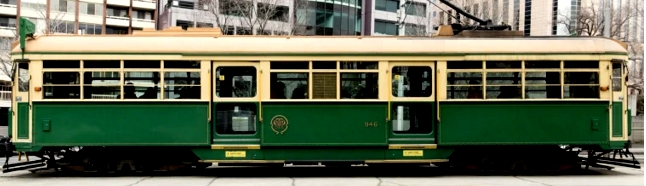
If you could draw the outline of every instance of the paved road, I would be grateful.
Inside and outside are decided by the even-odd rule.
[[[19,172],[0,174],[0,185],[18,185],[22,186],[39,185],[56,186],[60,185],[99,186],[107,185],[130,186],[194,185],[205,186],[254,186],[258,185],[281,186],[320,186],[343,185],[360,186],[364,185],[373,186],[393,186],[438,185],[456,186],[461,185],[484,186],[488,185],[507,186],[584,186],[640,186],[644,185],[643,169],[618,168],[612,171],[601,169],[595,169],[563,175],[521,175],[517,176],[501,175],[472,175],[464,173],[457,173],[434,167],[394,170],[363,167],[341,168],[309,167],[258,168],[210,168],[198,173],[169,175],[165,174],[134,176],[116,176],[110,177],[86,175],[67,175],[51,172],[41,172],[33,174],[26,172]]]

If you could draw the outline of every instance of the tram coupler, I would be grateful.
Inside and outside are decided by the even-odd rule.
[[[14,152],[16,150],[15,146],[12,142],[11,137],[0,137],[0,154],[4,155],[5,159],[5,161],[2,167],[2,172],[5,173],[21,170],[23,170],[35,168],[45,166],[45,160],[42,159],[38,160],[9,164],[9,161],[11,157],[15,155]]]

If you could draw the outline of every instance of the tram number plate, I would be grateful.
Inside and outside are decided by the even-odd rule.
[[[403,152],[403,156],[423,156],[423,150],[404,150]]]
[[[246,152],[244,151],[226,151],[225,153],[225,157],[229,158],[234,157],[246,157]]]

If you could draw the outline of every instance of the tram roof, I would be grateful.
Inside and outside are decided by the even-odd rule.
[[[192,55],[292,55],[296,54],[319,55],[347,54],[376,55],[384,54],[401,55],[413,54],[420,55],[453,55],[476,54],[626,54],[627,50],[620,42],[611,39],[596,37],[531,37],[509,38],[451,38],[405,37],[399,36],[393,37],[375,36],[371,37],[343,36],[298,36],[294,37],[276,36],[220,36],[216,37],[194,36],[162,36],[126,35],[44,35],[26,42],[26,54],[159,54]],[[16,42],[12,52],[15,56],[21,52]]]

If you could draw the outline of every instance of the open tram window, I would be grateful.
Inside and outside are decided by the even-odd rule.
[[[433,118],[433,114],[429,112],[428,108],[433,105],[422,103],[396,103],[392,105],[393,108],[391,109],[393,118],[392,123],[392,129],[394,133],[401,134],[426,134],[432,132],[433,126],[432,127]]]
[[[309,95],[308,93],[309,89],[308,84],[309,80],[308,73],[299,73],[301,72],[288,73],[272,72],[270,81],[271,83],[271,99],[308,99]]]
[[[599,76],[598,72],[564,72],[564,81],[565,79],[563,90],[564,88],[564,98],[600,98],[599,89]]]
[[[215,106],[216,112],[215,116],[216,120],[216,134],[256,134],[256,105],[253,103],[217,103]]]
[[[123,99],[157,99],[161,97],[160,94],[159,85],[160,81],[159,72],[141,71],[133,72],[127,71],[129,72],[124,72],[124,81],[125,83],[124,88],[124,92]]]
[[[561,66],[561,61],[525,61],[525,91],[526,99],[560,99],[562,94],[561,87],[561,74],[560,70]]]
[[[482,72],[448,72],[447,83],[448,83],[447,88],[447,95],[448,99],[483,99],[482,85],[483,87],[482,78]]]
[[[482,71],[483,67],[483,61],[448,61],[447,64],[448,73],[447,74],[447,99],[483,99],[483,84],[482,79],[483,75]]]
[[[560,72],[553,72],[548,71],[544,72],[525,72],[525,89],[526,99],[560,99],[561,97]]]
[[[378,99],[378,73],[342,73],[340,78],[341,82],[341,99]],[[335,85],[334,94],[334,98],[336,98],[336,87]]]
[[[486,99],[522,99],[523,95],[521,84],[521,77],[522,61],[486,61],[486,74],[485,72],[486,79]]]
[[[486,99],[521,99],[522,97],[521,80],[521,76],[520,72],[486,72],[486,85],[487,83],[486,92]]]
[[[416,66],[398,66],[392,68],[392,96],[399,97],[430,97],[432,93],[432,70],[430,67]]]
[[[80,99],[80,77],[79,72],[44,72],[43,77],[43,94],[44,99]]]
[[[90,72],[86,71],[83,76],[84,80],[84,87],[83,85],[84,93],[84,99],[116,99],[119,97],[121,88],[120,83],[120,73],[117,71],[98,71]]]
[[[219,97],[232,97],[247,98],[256,96],[257,88],[257,75],[256,68],[251,66],[247,67],[217,67],[215,76],[216,80],[216,95]]]
[[[80,81],[81,76],[79,72],[80,68],[80,60],[45,60],[42,62],[44,71],[43,78],[43,94],[44,99],[80,99],[81,96],[80,93],[81,88]],[[51,72],[47,70],[54,69],[57,71],[55,72]]]
[[[165,72],[164,79],[164,99],[200,99],[201,94],[200,83],[200,72]]]

